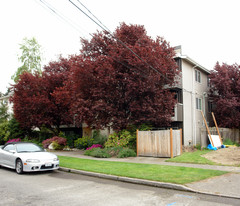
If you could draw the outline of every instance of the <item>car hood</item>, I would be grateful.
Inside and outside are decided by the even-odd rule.
[[[54,154],[47,152],[27,152],[25,153],[17,153],[17,156],[24,160],[28,159],[32,159],[47,160],[53,160],[53,159],[58,157]]]

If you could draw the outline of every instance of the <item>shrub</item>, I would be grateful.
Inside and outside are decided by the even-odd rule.
[[[105,143],[105,147],[125,147],[129,144],[129,140],[133,138],[129,131],[125,130],[123,130],[117,133],[115,133],[109,136],[107,142]]]
[[[107,158],[111,157],[111,155],[107,153],[105,149],[102,149],[98,147],[99,148],[94,148],[90,150],[86,150],[84,154],[90,156],[101,158]]]
[[[98,144],[93,144],[92,146],[87,148],[86,150],[90,150],[94,148],[99,148],[97,147],[102,148],[102,145]]]
[[[79,149],[85,149],[92,146],[93,144],[93,138],[89,137],[81,137],[83,138],[78,138],[78,139],[74,141],[74,146]]]
[[[132,157],[136,157],[136,154],[134,150],[132,149],[127,148],[123,148],[122,151],[121,149],[117,156],[119,158]]]
[[[99,146],[98,148],[94,148],[89,150],[86,150],[84,154],[85,155],[101,158],[109,158],[115,156],[119,157],[117,158],[131,157],[135,157],[136,155],[136,154],[133,149],[118,147],[112,147],[101,149]]]
[[[93,139],[94,139],[93,143],[96,144],[104,145],[108,138],[107,137],[107,136],[100,134],[100,131],[98,130],[94,130],[93,133]]]
[[[21,139],[19,138],[15,139],[10,139],[5,143],[17,142],[21,142]]]
[[[61,146],[63,148],[65,145],[66,147],[67,139],[65,138],[56,136],[54,137],[53,137],[49,139],[44,140],[42,143],[44,148],[48,148],[51,143],[55,142]]]

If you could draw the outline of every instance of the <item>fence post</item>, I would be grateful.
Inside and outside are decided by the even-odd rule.
[[[173,140],[172,127],[170,130],[170,148],[171,158],[173,158]]]
[[[138,132],[139,130],[137,128],[136,135],[136,148],[137,158],[138,156]]]

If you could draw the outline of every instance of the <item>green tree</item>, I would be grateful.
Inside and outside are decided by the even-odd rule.
[[[24,38],[22,44],[20,44],[21,55],[18,59],[22,64],[23,65],[19,67],[16,72],[12,77],[15,83],[18,82],[20,75],[24,72],[34,73],[35,72],[40,72],[41,74],[41,59],[42,61],[41,54],[41,47],[38,43],[34,37],[32,39]]]
[[[8,121],[9,115],[7,111],[8,109],[7,104],[6,104],[2,102],[0,104],[0,144],[3,144],[8,137],[9,136],[8,127]]]
[[[7,104],[6,104],[2,102],[0,104],[0,124],[8,120],[9,116],[8,112],[6,111],[8,111],[8,107]]]

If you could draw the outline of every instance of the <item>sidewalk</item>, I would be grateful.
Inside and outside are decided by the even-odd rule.
[[[231,173],[220,176],[192,183],[189,183],[184,186],[175,184],[167,183],[163,183],[151,181],[135,179],[131,178],[126,178],[109,175],[98,174],[90,172],[72,170],[62,168],[62,170],[74,172],[86,175],[94,176],[135,183],[167,188],[189,191],[199,193],[220,196],[236,198],[240,198],[240,167],[222,166],[209,165],[193,164],[181,163],[165,162],[168,158],[139,157],[119,158],[96,158],[88,156],[83,155],[83,151],[54,151],[55,154],[61,156],[67,156],[80,158],[87,159],[92,159],[97,160],[126,162],[133,163],[156,164],[172,166],[192,167],[195,168],[209,169],[227,171]]]

